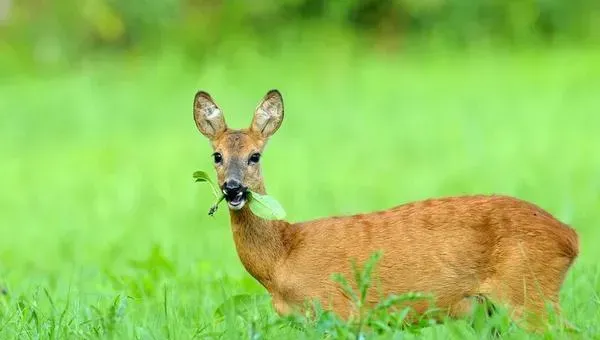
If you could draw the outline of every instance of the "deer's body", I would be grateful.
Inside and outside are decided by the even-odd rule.
[[[353,312],[351,301],[330,278],[331,273],[342,273],[351,279],[350,259],[362,264],[374,251],[381,250],[383,256],[376,273],[383,296],[413,292],[431,293],[437,297],[436,306],[457,317],[470,313],[472,298],[483,296],[512,307],[517,314],[527,310],[543,313],[546,301],[558,305],[558,294],[565,275],[578,252],[578,241],[575,232],[538,207],[523,201],[504,196],[466,196],[428,200],[402,205],[389,210],[352,216],[328,218],[293,224],[280,221],[264,221],[255,216],[246,208],[232,213],[231,219],[235,243],[241,260],[248,272],[264,285],[272,296],[275,309],[282,314],[288,313],[308,299],[318,298],[324,307],[330,307],[345,318]],[[382,298],[374,292],[368,298],[374,304]],[[429,305],[416,305],[423,313]]]
[[[544,319],[549,302],[558,313],[560,288],[568,270],[578,254],[578,237],[575,231],[535,205],[515,198],[504,196],[468,196],[433,199],[401,205],[388,210],[351,216],[333,217],[298,223],[264,220],[252,214],[241,194],[248,188],[261,193],[265,192],[262,176],[253,156],[262,151],[267,138],[276,131],[283,117],[283,105],[279,93],[271,91],[257,109],[251,128],[246,130],[228,130],[219,109],[207,94],[200,92],[195,99],[195,117],[199,130],[210,138],[220,162],[215,158],[218,176],[229,203],[233,236],[240,259],[247,271],[272,294],[274,308],[281,314],[287,314],[314,299],[343,317],[351,317],[355,311],[349,298],[331,278],[332,273],[340,273],[352,279],[351,260],[361,264],[375,251],[382,251],[382,257],[374,272],[375,288],[369,293],[368,302],[375,303],[385,296],[410,292],[433,294],[435,306],[453,317],[462,317],[471,312],[473,298],[484,297],[508,307],[516,319],[529,312]],[[431,307],[427,302],[416,302],[412,307],[419,313]],[[230,181],[236,182],[237,186],[230,186]]]

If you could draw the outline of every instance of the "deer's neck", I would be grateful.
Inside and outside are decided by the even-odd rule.
[[[269,289],[272,281],[274,271],[278,263],[283,257],[286,251],[286,247],[284,241],[284,232],[289,223],[284,221],[273,221],[260,218],[253,214],[247,204],[243,208],[237,211],[230,210],[231,222],[233,235],[238,255],[246,270],[264,286]]]

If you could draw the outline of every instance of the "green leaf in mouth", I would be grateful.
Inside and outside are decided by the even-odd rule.
[[[271,196],[260,194],[249,190],[247,196],[248,203],[251,210],[255,215],[261,218],[271,220],[280,220],[285,218],[286,214],[282,206],[276,199]],[[215,202],[210,208],[208,213],[212,217],[216,212],[220,203],[225,199],[225,195],[219,191],[217,187],[206,172],[202,171],[197,171],[192,174],[196,182],[205,182],[209,184],[217,200]]]
[[[248,195],[249,199],[248,203],[251,210],[256,216],[266,219],[273,220],[280,220],[285,218],[286,214],[282,206],[276,199],[271,196],[266,195],[262,195],[252,191],[249,191]]]
[[[203,171],[197,171],[193,173],[193,177],[196,182],[205,182],[209,184],[211,188],[213,193],[217,199],[215,203],[210,207],[208,215],[212,217],[217,210],[219,204],[223,201],[225,197],[218,189],[207,173]]]
[[[220,192],[217,187],[206,172],[202,171],[197,171],[193,173],[193,178],[195,178],[196,182],[206,182],[210,185],[213,192],[216,198],[220,198]]]
[[[225,199],[225,195],[222,195],[211,207],[209,210],[209,216],[213,216],[214,214],[217,210],[218,209],[218,205]]]

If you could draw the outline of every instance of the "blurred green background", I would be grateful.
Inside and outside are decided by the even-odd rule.
[[[159,0],[155,1],[79,0],[1,0],[0,5],[0,54],[8,66],[20,68],[33,64],[46,66],[59,64],[70,65],[81,62],[95,53],[114,53],[135,59],[148,54],[173,49],[198,63],[220,52],[227,54],[238,50],[242,46],[250,46],[269,57],[289,48],[286,42],[295,46],[299,40],[318,40],[335,32],[362,38],[359,49],[399,52],[415,47],[415,40],[427,46],[526,46],[562,43],[598,43],[600,35],[600,4],[594,0],[387,0],[359,0],[337,1],[313,0],[283,0],[279,1],[259,0]]]
[[[582,329],[584,339],[600,334],[600,271],[597,265],[600,211],[600,50],[600,2],[593,0],[478,0],[362,0],[208,1],[0,0],[0,289],[0,338],[135,337],[142,338],[247,337],[250,328],[266,338],[301,337],[296,329],[272,326],[276,318],[267,301],[241,317],[222,320],[213,313],[228,297],[243,294],[262,297],[266,292],[246,273],[236,255],[225,208],[212,219],[206,215],[213,198],[206,186],[193,183],[191,172],[201,169],[212,172],[209,143],[197,132],[192,119],[192,97],[199,88],[209,92],[223,109],[231,127],[247,127],[256,105],[269,88],[278,88],[284,95],[286,118],[265,152],[263,168],[268,191],[283,204],[291,221],[377,210],[428,197],[476,193],[504,193],[535,202],[579,230],[583,250],[562,291],[565,315]],[[448,336],[443,326],[426,332],[432,338]],[[477,335],[465,327],[465,337]]]

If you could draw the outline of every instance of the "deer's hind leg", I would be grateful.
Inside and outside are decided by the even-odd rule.
[[[479,294],[475,294],[477,295],[467,296],[451,305],[448,309],[449,316],[453,318],[460,319],[472,316],[476,311],[478,307],[482,307],[485,312],[487,316],[491,316],[495,312],[495,308],[492,301],[486,296]]]
[[[512,320],[520,326],[528,330],[537,332],[542,331],[546,328],[553,315],[558,321],[560,317],[559,298],[559,292],[567,271],[572,261],[569,257],[557,256],[549,252],[540,251],[536,254],[536,249],[529,249],[525,256],[521,255],[509,258],[498,266],[496,275],[482,286],[483,293],[494,301],[499,303],[508,308]]]

